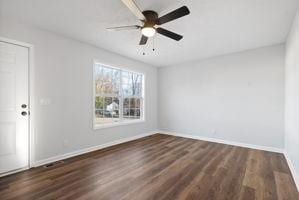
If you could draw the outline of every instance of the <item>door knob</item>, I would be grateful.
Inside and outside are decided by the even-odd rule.
[[[27,113],[28,112],[24,111],[20,113],[24,116],[28,115],[27,114]]]
[[[23,108],[27,108],[27,105],[26,104],[22,104],[21,107]]]

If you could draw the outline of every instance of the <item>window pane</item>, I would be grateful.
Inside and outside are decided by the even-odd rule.
[[[135,108],[137,106],[135,105],[136,99],[135,98],[130,98],[130,108]]]
[[[112,113],[112,117],[114,118],[114,122],[116,119],[118,122],[119,116],[119,99],[117,98],[113,98],[113,102],[112,103],[109,107],[109,111],[110,109]]]
[[[119,121],[119,98],[107,97],[101,98],[103,97],[97,97],[96,100],[97,102],[97,98],[100,99],[102,99],[103,103],[103,109],[97,109],[97,107],[95,113],[96,117],[96,123],[101,124],[110,123]]]
[[[141,118],[140,115],[141,112],[140,107],[140,103],[141,99],[139,98],[126,98],[124,99],[123,108],[123,118],[127,120],[139,119]]]
[[[132,112],[131,118],[134,119],[140,119],[140,109],[132,109],[131,108]]]
[[[129,119],[130,115],[129,111],[130,113],[130,98],[124,98],[123,105],[123,118],[128,119]]]
[[[102,97],[96,97],[95,100],[95,108],[98,109],[103,109],[103,102],[104,104],[103,99]]]
[[[140,119],[140,109],[126,109],[126,112],[124,112],[124,119],[129,120]]]
[[[122,87],[124,96],[141,96],[142,94],[142,75],[140,74],[128,72],[122,72]]]
[[[131,96],[132,94],[132,88],[130,84],[130,82],[129,73],[127,72],[122,72],[122,85],[123,95],[126,96]]]
[[[130,109],[130,114],[131,118],[133,118],[135,114],[135,109]]]
[[[131,110],[127,109],[124,109],[123,114],[123,119],[130,119],[130,115],[129,111]]]
[[[114,102],[113,103],[113,98],[111,97],[105,97],[104,100],[104,113],[105,123],[112,122],[113,122],[113,117],[115,106],[116,106]]]
[[[104,114],[104,110],[100,109],[101,110],[95,110],[95,122],[96,124],[100,124],[105,123]]]
[[[103,117],[103,111],[101,110],[95,110],[95,115],[98,117]]]
[[[95,89],[96,94],[113,94],[118,95],[119,93],[120,78],[120,74],[119,70],[114,69],[106,67],[99,65],[98,64],[95,68]]]
[[[124,107],[125,108],[129,108],[130,106],[130,98],[124,98],[123,108]]]
[[[141,110],[140,109],[136,109],[136,115],[139,119],[141,115]]]

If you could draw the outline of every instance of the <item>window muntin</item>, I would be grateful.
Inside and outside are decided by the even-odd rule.
[[[101,64],[95,63],[94,68],[94,124],[96,128],[102,125],[116,124],[124,122],[135,122],[143,120],[144,113],[143,104],[144,100],[143,95],[144,91],[143,87],[144,81],[144,75],[140,73],[133,72],[114,68],[106,66]]]

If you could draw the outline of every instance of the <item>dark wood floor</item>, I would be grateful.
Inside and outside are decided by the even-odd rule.
[[[64,164],[60,164],[48,169],[40,167],[6,177],[0,178],[0,199],[72,199],[137,200],[159,199],[168,200],[182,199],[211,200],[217,199],[236,200],[258,199],[265,200],[294,200],[299,199],[298,193],[283,155],[281,154],[249,149],[183,138],[159,134],[101,150],[66,160]]]

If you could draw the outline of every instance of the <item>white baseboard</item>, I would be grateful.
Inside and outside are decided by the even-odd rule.
[[[285,157],[291,172],[295,183],[298,191],[299,193],[299,178],[295,170],[294,164],[293,163],[291,159],[286,151],[284,151],[284,155]]]
[[[29,167],[25,167],[23,168],[22,168],[15,170],[3,173],[0,174],[0,177],[2,177],[17,173],[25,170],[29,169]]]
[[[37,161],[34,162],[33,167],[36,167],[51,163],[61,160],[84,154],[87,153],[105,148],[119,144],[131,141],[142,138],[148,136],[153,135],[157,133],[158,132],[155,131],[151,132],[145,133],[130,137],[121,139],[103,144],[86,148],[75,151],[61,155],[59,155],[49,158]]]
[[[280,153],[284,153],[284,150],[279,148],[263,146],[250,144],[237,142],[233,141],[224,140],[215,138],[204,137],[195,135],[185,134],[174,132],[162,131],[158,131],[158,133],[164,134],[181,137],[194,139],[206,141],[218,143],[230,145],[242,147],[248,148],[261,150],[273,152]]]

